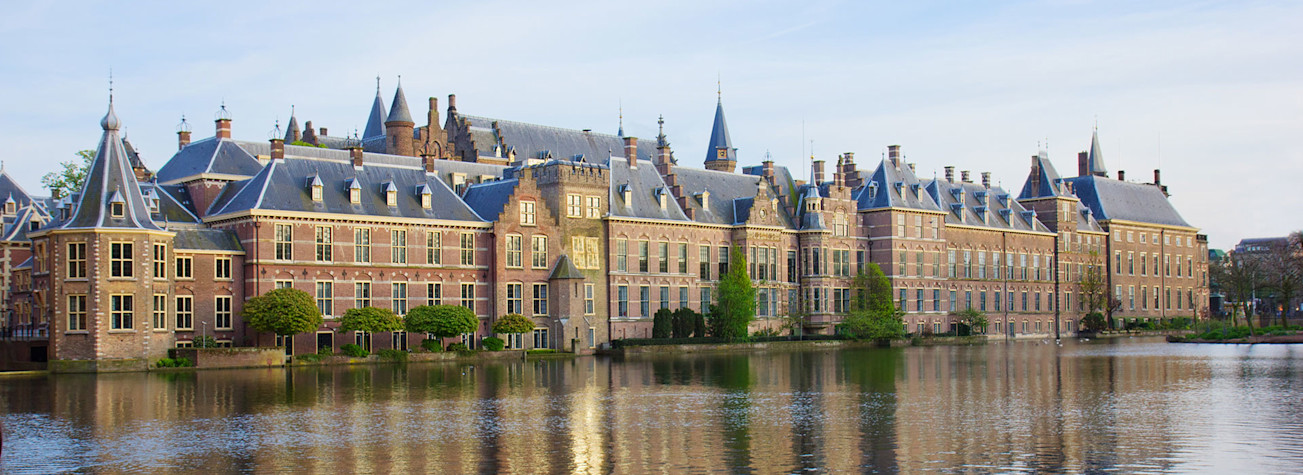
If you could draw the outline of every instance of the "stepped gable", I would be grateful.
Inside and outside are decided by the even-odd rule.
[[[112,97],[110,99],[108,112],[101,122],[103,133],[95,156],[88,168],[86,180],[82,187],[78,203],[71,217],[58,228],[63,229],[102,228],[151,230],[158,231],[163,230],[151,220],[149,208],[144,199],[131,167],[130,160],[119,134],[121,123],[113,109]],[[122,214],[116,217],[110,208],[115,202],[122,205]]]
[[[668,187],[654,166],[649,162],[641,161],[636,168],[629,167],[626,159],[622,157],[611,157],[609,161],[610,177],[609,207],[611,216],[633,218],[689,221]],[[664,195],[665,207],[660,206],[659,198]],[[628,189],[629,201],[624,198],[626,189]]]
[[[570,159],[581,154],[587,161],[604,164],[612,154],[621,155],[624,145],[620,136],[596,132],[561,128],[485,117],[461,114],[460,117],[469,122],[469,131],[478,148],[476,152],[481,155],[492,154],[495,145],[502,151],[514,149],[518,158],[534,159],[545,158]],[[651,162],[655,152],[655,147],[639,147],[638,159]]]
[[[890,160],[884,159],[860,188],[852,193],[853,199],[857,200],[859,210],[877,209],[893,207],[937,211],[943,210],[935,196],[929,195],[923,188],[923,182],[906,166],[895,167]]]
[[[1073,183],[1073,187],[1082,204],[1090,208],[1096,221],[1123,220],[1154,224],[1192,228],[1190,224],[1180,215],[1157,185],[1132,183],[1091,175],[1066,179]]]
[[[178,151],[155,175],[160,183],[171,184],[203,174],[209,174],[230,177],[249,177],[258,173],[264,166],[235,140],[210,137],[190,144]]]

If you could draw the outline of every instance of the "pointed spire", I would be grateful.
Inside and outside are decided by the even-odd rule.
[[[400,122],[414,124],[413,120],[409,111],[401,83],[401,76],[399,76],[397,88],[391,105],[390,112],[385,121],[387,123]]]
[[[663,129],[664,122],[663,115],[658,115],[658,124],[657,147],[668,147],[669,143]]]
[[[721,100],[717,105],[711,134],[708,146],[707,156],[705,160],[707,164],[717,161],[736,161],[736,149],[733,148],[727,126]]]
[[[1107,176],[1108,172],[1102,158],[1102,150],[1099,143],[1097,125],[1092,134],[1091,145],[1088,156],[1088,172],[1097,176]]]
[[[387,115],[380,88],[380,77],[377,75],[377,88],[373,103],[363,134],[363,139],[368,139],[374,137],[381,137],[385,136],[385,122]]]
[[[121,228],[161,230],[151,219],[131,163],[131,151],[118,134],[121,124],[113,109],[113,102],[110,98],[108,111],[100,123],[104,131],[95,156],[87,168],[85,182],[81,184],[81,197],[72,217],[60,227],[64,228]]]
[[[109,99],[108,110],[105,116],[100,123],[104,131],[117,131],[121,125],[120,121],[115,113],[113,105],[113,85],[112,72],[110,69],[109,78]]]
[[[622,104],[622,99],[619,106],[619,122],[618,137],[624,137],[623,125]]]

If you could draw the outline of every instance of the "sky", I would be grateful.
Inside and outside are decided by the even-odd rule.
[[[768,155],[803,178],[811,154],[832,164],[842,152],[854,152],[859,168],[875,168],[890,144],[898,144],[923,178],[942,173],[943,166],[993,174],[993,181],[1016,193],[1026,179],[1032,155],[1045,148],[1062,176],[1076,175],[1076,153],[1088,148],[1092,130],[1098,126],[1106,167],[1147,183],[1159,168],[1174,205],[1187,221],[1209,235],[1211,247],[1227,248],[1245,237],[1277,236],[1302,228],[1303,195],[1298,188],[1303,159],[1303,1],[1187,1],[863,2],[664,1],[636,2],[55,2],[9,5],[0,21],[0,138],[4,168],[33,194],[45,194],[39,178],[98,141],[112,73],[115,105],[127,136],[151,168],[161,167],[176,150],[176,126],[184,114],[197,139],[213,135],[212,120],[221,103],[231,112],[235,138],[261,141],[295,109],[297,118],[340,135],[364,127],[379,75],[386,106],[400,77],[415,119],[423,125],[427,98],[456,94],[462,113],[615,134],[622,107],[626,134],[652,139],[660,114],[680,165],[702,166],[716,101],[722,100],[740,165],[757,164]]]

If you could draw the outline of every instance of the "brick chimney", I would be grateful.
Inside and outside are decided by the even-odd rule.
[[[824,166],[825,162],[822,160],[815,160],[812,162],[813,170],[813,184],[818,187],[824,180]]]
[[[448,94],[448,111],[456,111],[456,94]]]
[[[1153,174],[1154,176],[1153,181],[1155,185],[1161,185],[1160,171],[1159,169],[1155,169]]]
[[[944,174],[945,178],[948,183],[954,183],[954,176],[955,166],[945,166],[944,169],[945,173]]]
[[[318,145],[318,140],[311,120],[305,122],[305,132],[301,138],[302,141],[313,145]]]
[[[844,178],[843,170],[844,164],[844,157],[839,155],[838,161],[833,171],[833,182],[834,186],[844,186],[845,183]]]
[[[177,132],[178,138],[178,151],[188,145],[191,141],[191,132],[188,130],[181,130]]]
[[[966,183],[971,183],[970,175],[970,171],[966,170],[962,170],[964,171],[961,171],[961,182]]]
[[[431,155],[422,155],[422,162],[424,169],[426,173],[434,173],[434,161],[438,158]]]
[[[319,129],[319,136],[328,136],[328,132],[326,127],[322,127],[320,128]]]
[[[888,145],[888,158],[893,166],[898,169],[900,166],[899,162],[900,158],[900,145]]]
[[[658,146],[656,149],[656,154],[655,165],[660,175],[665,176],[673,175],[673,165],[671,149],[667,146]]]
[[[990,187],[990,182],[991,172],[981,172],[982,183],[983,187],[989,189]]]
[[[1087,151],[1083,151],[1078,153],[1078,176],[1087,176],[1091,173],[1089,173],[1088,157],[1089,155]]]
[[[775,185],[775,178],[774,165],[772,160],[766,160],[762,162],[762,177],[771,185]]]
[[[359,144],[352,144],[348,149],[351,160],[354,167],[363,167],[363,150]]]
[[[846,186],[853,188],[855,188],[859,186],[861,182],[856,166],[853,160],[854,152],[844,152],[845,160],[843,165],[844,169],[843,172],[846,178]]]
[[[219,139],[231,139],[231,118],[219,118],[215,120],[216,128],[215,136]]]
[[[630,169],[636,169],[637,165],[637,137],[624,137],[623,140],[624,155],[628,161]]]
[[[270,160],[277,160],[284,159],[285,155],[285,147],[284,140],[278,137],[274,137],[269,140],[270,144]]]
[[[1120,181],[1125,181],[1125,171],[1120,169],[1117,173],[1117,179]]]

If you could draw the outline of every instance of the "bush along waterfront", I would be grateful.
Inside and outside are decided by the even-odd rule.
[[[1223,322],[1207,322],[1196,325],[1193,333],[1182,336],[1168,336],[1168,342],[1188,343],[1303,343],[1303,326],[1287,326],[1277,325],[1258,328],[1254,328],[1244,325],[1234,325]]]

